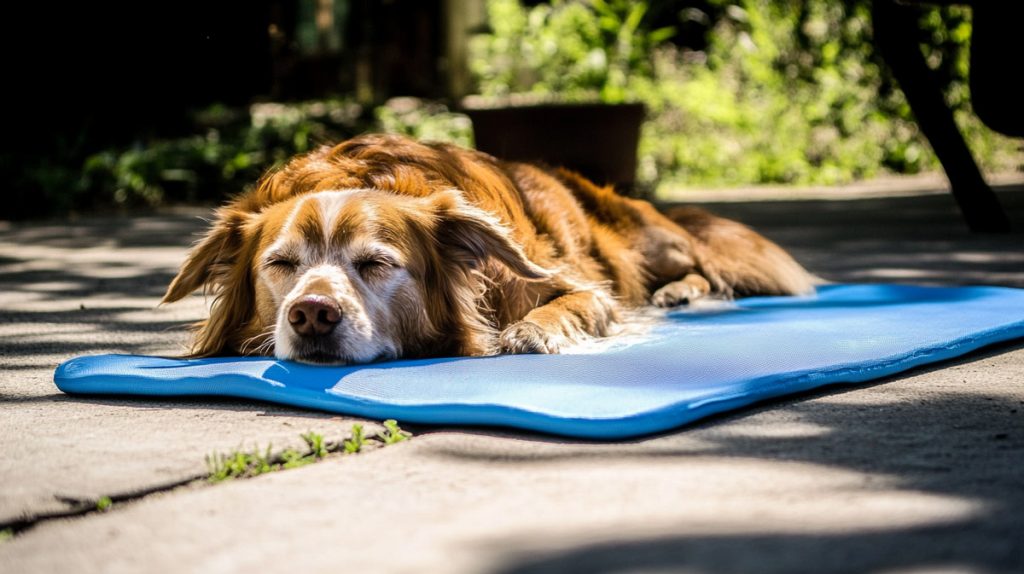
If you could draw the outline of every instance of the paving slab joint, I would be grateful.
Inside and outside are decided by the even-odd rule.
[[[322,434],[310,431],[300,435],[308,448],[304,451],[288,448],[273,454],[269,446],[263,451],[257,448],[250,452],[241,451],[241,447],[226,454],[214,452],[206,456],[207,472],[139,489],[94,498],[55,494],[55,499],[69,506],[64,509],[46,512],[28,513],[16,519],[0,522],[0,543],[5,542],[44,522],[108,512],[125,503],[134,502],[153,495],[183,488],[194,488],[212,486],[229,480],[253,478],[261,474],[297,468],[332,458],[371,452],[412,438],[412,433],[401,428],[395,420],[383,421],[383,428],[365,435],[362,424],[354,424],[347,438],[336,441],[326,441]]]

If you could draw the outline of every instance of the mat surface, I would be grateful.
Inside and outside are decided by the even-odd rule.
[[[989,287],[937,288],[885,285],[833,285],[820,288],[816,298],[769,297],[744,299],[724,307],[670,312],[644,336],[625,336],[596,354],[526,355],[405,361],[349,367],[315,367],[263,358],[226,358],[186,360],[120,355],[85,356],[65,362],[55,371],[56,386],[68,393],[174,396],[191,395],[240,397],[380,419],[391,418],[410,423],[501,425],[578,437],[612,439],[642,435],[670,429],[710,415],[771,398],[836,383],[856,383],[883,377],[920,365],[955,357],[989,344],[1024,337],[1024,290]]]

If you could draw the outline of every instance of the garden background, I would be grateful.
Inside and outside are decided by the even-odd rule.
[[[179,203],[213,203],[253,185],[263,172],[293,155],[367,131],[388,131],[473,146],[471,123],[459,110],[465,102],[642,102],[648,110],[640,141],[637,180],[640,193],[656,197],[667,189],[765,184],[840,184],[888,173],[911,174],[940,168],[901,93],[873,47],[869,0],[606,0],[531,2],[520,0],[452,0],[371,2],[360,0],[225,2],[212,7],[190,0],[170,5],[67,8],[58,20],[36,7],[4,42],[8,53],[29,49],[30,55],[12,63],[24,80],[13,95],[14,116],[0,166],[14,200],[5,218],[22,218],[110,209],[146,208]],[[985,128],[971,113],[968,85],[971,10],[959,7],[921,8],[921,46],[980,165],[988,172],[1012,170],[1022,162],[1018,144]],[[51,43],[49,56],[37,46]]]

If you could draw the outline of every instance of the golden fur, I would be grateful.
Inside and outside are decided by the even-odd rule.
[[[811,277],[782,249],[743,225],[689,207],[664,215],[647,202],[622,197],[572,172],[499,161],[488,155],[446,144],[422,143],[398,136],[366,135],[294,159],[218,211],[211,231],[194,247],[163,301],[175,301],[202,287],[215,295],[209,319],[197,325],[192,355],[275,354],[281,358],[330,363],[363,362],[390,358],[530,352],[555,353],[571,343],[608,334],[621,309],[649,304],[672,307],[709,295],[728,297],[761,294],[797,294],[811,291]]]

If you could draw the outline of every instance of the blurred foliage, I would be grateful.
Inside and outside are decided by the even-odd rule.
[[[647,106],[648,115],[640,145],[640,183],[676,185],[726,185],[768,183],[840,183],[873,176],[881,171],[912,173],[939,167],[901,94],[879,63],[871,44],[870,5],[866,0],[711,0],[678,11],[680,28],[693,21],[706,23],[706,36],[691,50],[685,42],[669,42],[674,30],[644,19],[649,7],[665,8],[658,3],[555,0],[526,8],[519,0],[489,0],[490,32],[473,39],[471,65],[482,95],[500,98],[521,92],[558,100],[640,101]],[[921,20],[925,35],[923,46],[929,64],[941,74],[955,115],[981,164],[988,169],[1007,169],[1016,157],[1014,143],[986,129],[970,112],[967,85],[970,11],[962,7],[926,8]]]
[[[16,203],[11,218],[112,207],[150,207],[169,203],[217,201],[254,185],[264,172],[298,154],[366,132],[404,133],[418,138],[472,145],[471,124],[465,115],[450,113],[444,105],[410,98],[396,98],[379,107],[368,118],[359,105],[347,100],[317,101],[291,104],[259,103],[243,109],[213,106],[193,114],[194,134],[176,138],[140,140],[127,147],[112,148],[80,158],[73,151],[35,159],[22,166],[20,181],[15,181],[15,188],[32,190],[32,197]]]
[[[648,3],[625,0],[591,0],[587,3],[560,0],[526,9],[516,0],[496,0],[488,3],[491,34],[477,36],[471,40],[471,69],[478,76],[482,96],[499,96],[528,92],[540,95],[555,95],[564,100],[591,100],[599,97],[602,101],[618,103],[627,100],[630,77],[652,74],[651,50],[676,33],[672,26],[649,30],[642,25],[648,10]]]
[[[427,101],[416,98],[393,98],[384,105],[373,110],[376,120],[374,131],[407,135],[420,140],[448,142],[467,147],[473,147],[472,124],[467,115],[450,112],[446,106],[440,103]]]
[[[640,146],[640,184],[715,186],[765,183],[832,184],[870,177],[881,172],[913,173],[939,166],[911,117],[909,107],[873,51],[868,0],[553,0],[524,6],[520,0],[488,0],[490,31],[471,40],[471,65],[482,96],[499,99],[523,93],[540,100],[570,101],[643,102],[649,111]],[[0,151],[0,173],[12,188],[12,209],[0,217],[16,218],[99,208],[149,206],[180,202],[214,202],[252,186],[265,171],[294,155],[368,131],[401,133],[424,139],[472,145],[470,120],[439,103],[398,97],[375,109],[365,109],[348,99],[287,104],[259,103],[243,108],[213,106],[195,113],[172,138],[147,132],[128,145],[96,144],[105,126],[95,125],[72,136],[57,134],[45,153]],[[961,7],[922,8],[922,50],[946,87],[946,97],[979,162],[988,170],[1007,169],[1021,160],[1015,142],[989,131],[971,114],[967,81],[971,12]]]

